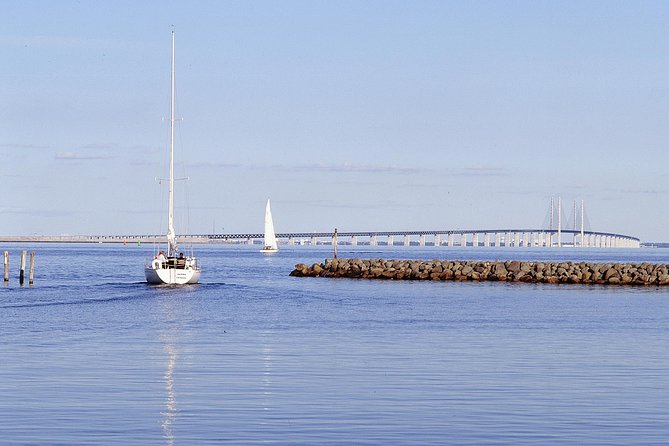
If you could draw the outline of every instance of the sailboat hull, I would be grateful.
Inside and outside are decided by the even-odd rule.
[[[153,284],[167,284],[176,285],[195,284],[199,282],[200,274],[200,269],[180,269],[170,268],[154,269],[150,266],[145,267],[145,268],[145,276],[148,283]]]
[[[266,253],[274,253],[278,252],[278,248],[270,247],[265,247],[259,252]]]

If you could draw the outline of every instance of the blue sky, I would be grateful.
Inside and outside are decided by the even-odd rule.
[[[167,175],[170,33],[174,24],[177,53],[177,173],[191,180],[177,184],[177,232],[197,233],[262,231],[265,200],[271,197],[276,231],[439,229],[542,226],[552,197],[560,197],[570,210],[573,200],[584,200],[591,229],[639,236],[646,241],[667,241],[669,170],[669,59],[669,2],[563,1],[327,1],[208,2],[62,1],[0,1],[0,103],[0,184],[2,188],[0,234],[96,234],[165,233],[165,190],[154,178]]]

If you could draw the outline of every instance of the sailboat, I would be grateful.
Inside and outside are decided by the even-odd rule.
[[[174,226],[174,113],[175,106],[174,69],[174,31],[172,31],[171,83],[170,139],[169,173],[168,192],[168,204],[167,255],[162,251],[145,267],[145,274],[147,282],[153,284],[169,284],[178,285],[198,283],[201,271],[196,258],[191,255],[184,257],[177,244]]]
[[[264,240],[263,247],[261,252],[266,253],[273,253],[278,251],[278,247],[276,238],[274,228],[270,205],[270,200],[268,199],[266,206],[264,224]]]

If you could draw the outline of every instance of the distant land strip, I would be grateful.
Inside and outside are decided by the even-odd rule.
[[[576,262],[474,261],[455,261],[443,260],[421,261],[415,260],[353,259],[343,259],[331,258],[322,263],[314,263],[311,267],[299,262],[289,275],[299,277],[318,277],[399,280],[464,281],[486,281],[563,284],[632,285],[659,286],[669,285],[669,265],[648,263],[636,264]]]

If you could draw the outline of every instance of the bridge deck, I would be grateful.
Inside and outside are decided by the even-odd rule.
[[[581,237],[581,231],[575,230],[568,230],[525,228],[520,229],[503,228],[501,229],[465,229],[441,230],[376,231],[361,231],[337,232],[338,237],[343,238],[369,237],[370,239],[380,237],[423,237],[430,236],[435,237],[460,235],[462,237],[469,235],[473,238],[481,236],[486,237],[499,236],[505,239],[509,234],[515,239],[517,235],[538,234],[545,236],[555,237],[559,235]],[[26,236],[0,236],[0,242],[59,242],[66,243],[70,242],[79,243],[125,243],[141,241],[146,243],[163,242],[166,235],[143,234],[126,234],[122,235],[71,235],[49,236],[44,235]],[[194,243],[207,243],[211,241],[228,241],[262,239],[263,233],[232,233],[228,234],[194,234],[177,236],[182,240]],[[325,239],[332,240],[334,232],[288,232],[286,233],[277,233],[276,237],[280,239]],[[610,232],[592,231],[583,231],[583,237],[613,238],[640,244],[640,239],[632,236]]]

